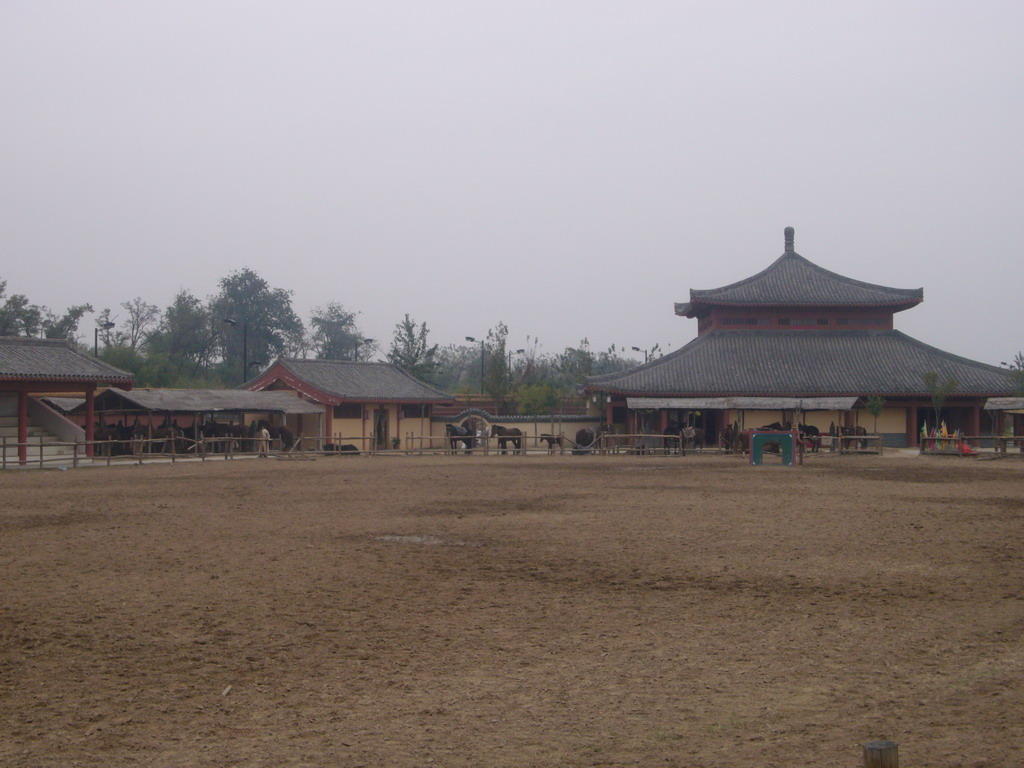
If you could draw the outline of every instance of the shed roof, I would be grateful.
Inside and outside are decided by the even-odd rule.
[[[379,362],[361,362],[280,358],[267,371],[244,385],[250,389],[266,389],[279,381],[292,388],[302,389],[303,384],[337,401],[431,403],[450,403],[455,400],[452,396],[415,378],[394,364]]]
[[[27,337],[0,337],[0,381],[30,381],[91,384],[103,383],[116,384],[131,388],[135,378],[132,373],[114,367],[94,357],[84,354],[75,348],[71,341],[62,339],[39,339]]]
[[[900,289],[854,280],[816,265],[793,250],[793,229],[786,228],[786,251],[764,270],[743,280],[715,289],[690,289],[690,302],[675,304],[676,315],[695,317],[702,305],[816,307],[884,307],[897,312],[915,305],[923,301],[923,288]]]
[[[836,396],[929,396],[922,375],[933,370],[943,379],[952,378],[959,384],[951,395],[998,396],[1012,393],[1006,370],[963,358],[930,346],[894,330],[834,331],[754,331],[712,330],[677,351],[628,371],[587,378],[586,390],[641,396],[703,397],[748,396],[811,397]]]
[[[628,397],[626,406],[632,409],[706,409],[717,410],[732,409],[751,410],[846,411],[854,409],[858,397],[808,397],[804,398],[784,397],[716,397],[660,398]]]
[[[176,413],[257,412],[297,414],[323,414],[323,406],[306,401],[287,391],[252,391],[235,389],[223,390],[197,389],[135,389],[129,392],[112,387],[96,397],[96,407],[103,410],[117,410]]]
[[[994,397],[988,399],[983,407],[986,410],[1020,411],[1024,413],[1024,397]]]

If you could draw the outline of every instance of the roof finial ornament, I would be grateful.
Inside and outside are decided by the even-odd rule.
[[[795,232],[793,227],[787,227],[784,229],[785,247],[785,253],[794,253],[794,236]]]

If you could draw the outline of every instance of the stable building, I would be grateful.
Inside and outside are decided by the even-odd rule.
[[[362,450],[383,450],[431,436],[431,418],[435,406],[451,405],[455,400],[452,396],[417,379],[394,364],[381,362],[360,362],[279,358],[267,370],[242,386],[249,390],[292,390],[305,400],[320,405],[323,410],[321,439],[334,444],[356,444]]]
[[[826,270],[795,252],[793,228],[785,228],[785,252],[762,272],[720,288],[690,291],[690,301],[676,304],[676,315],[698,320],[698,337],[679,350],[628,371],[587,378],[584,389],[596,396],[601,393],[607,421],[630,433],[663,431],[670,423],[701,425],[712,442],[728,423],[750,428],[774,422],[806,423],[826,432],[832,426],[860,426],[882,435],[886,446],[916,446],[922,425],[934,423],[933,404],[923,375],[934,371],[942,382],[952,379],[958,383],[943,405],[941,416],[949,429],[960,429],[967,435],[991,434],[998,427],[983,409],[987,398],[1013,395],[1006,370],[954,355],[911,338],[894,328],[893,315],[923,302],[923,288],[901,289],[863,282]],[[886,401],[877,421],[864,407],[871,396]]]

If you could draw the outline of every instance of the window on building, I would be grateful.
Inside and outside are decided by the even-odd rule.
[[[362,418],[362,405],[358,403],[343,403],[333,407],[333,418],[340,419],[358,419]]]

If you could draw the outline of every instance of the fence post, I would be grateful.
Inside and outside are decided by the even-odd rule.
[[[864,768],[898,768],[898,743],[890,741],[872,741],[863,745]]]

